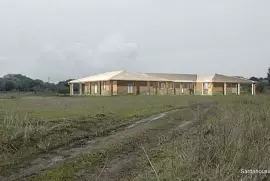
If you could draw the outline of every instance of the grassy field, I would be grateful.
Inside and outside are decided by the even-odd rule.
[[[166,144],[156,148],[160,150],[158,158],[153,160],[153,164],[158,173],[159,180],[219,180],[223,181],[228,180],[270,180],[269,174],[241,174],[241,169],[246,170],[270,170],[270,160],[268,159],[270,155],[270,101],[269,97],[249,97],[231,98],[226,100],[218,101],[218,104],[207,117],[201,117],[199,111],[197,115],[198,119],[197,125],[185,132],[178,132],[168,140]],[[148,169],[141,173],[131,180],[136,181],[157,180],[157,177],[153,173],[153,169],[149,167]]]
[[[23,96],[0,99],[0,166],[17,162],[22,158],[41,152],[45,152],[57,147],[61,146],[80,138],[103,136],[109,132],[115,130],[132,123],[139,119],[156,113],[181,107],[188,106],[190,101],[198,99],[198,97],[190,98],[175,99],[175,97],[166,97],[162,96],[158,97],[131,96],[111,97],[65,97],[31,96]]]
[[[103,137],[114,136],[98,144],[95,150],[81,156],[77,156],[25,180],[87,180],[97,178],[104,165],[117,165],[112,161],[131,154],[135,155],[129,170],[117,177],[106,177],[106,173],[101,173],[100,180],[161,180],[240,180],[253,180],[266,175],[254,174],[241,174],[239,169],[270,169],[270,162],[268,158],[270,151],[269,142],[270,114],[270,98],[265,96],[143,96],[89,97],[66,97],[25,95],[21,96],[0,96],[0,171],[3,176],[8,176],[22,163],[45,153],[53,153],[56,149],[65,147],[74,142],[84,139],[90,140]],[[187,112],[174,113],[156,125],[152,124],[147,127],[132,129],[132,131],[122,132],[126,126],[148,116],[158,113],[184,107],[190,108]],[[168,132],[184,120],[195,120],[195,124],[188,129],[181,129]],[[203,109],[198,102],[205,103],[213,100],[217,104],[204,116]],[[146,151],[153,165],[149,165],[141,146],[145,145]],[[161,145],[160,138],[164,138]]]

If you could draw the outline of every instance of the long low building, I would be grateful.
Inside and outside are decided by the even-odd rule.
[[[108,72],[87,77],[75,80],[69,81],[70,89],[70,95],[74,95],[74,84],[79,84],[79,88],[78,95],[119,95],[132,94],[139,95],[137,94],[154,95],[185,95],[189,94],[200,95],[221,95],[234,94],[239,95],[241,92],[241,86],[246,85],[251,85],[251,91],[252,95],[255,95],[255,90],[256,82],[247,79],[242,77],[231,76],[227,76],[219,74],[215,74],[210,76],[193,74],[178,74],[156,73],[141,73],[129,72],[122,70],[124,71],[118,71]]]

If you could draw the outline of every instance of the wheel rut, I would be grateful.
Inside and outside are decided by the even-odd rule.
[[[17,167],[16,171],[12,171],[9,175],[11,176],[4,176],[6,177],[0,175],[0,181],[9,181],[20,180],[29,177],[38,173],[41,171],[46,170],[52,168],[58,164],[62,163],[69,159],[73,158],[81,154],[89,153],[93,148],[97,147],[108,139],[115,134],[122,134],[120,133],[128,131],[138,128],[136,127],[141,127],[150,126],[150,123],[163,119],[167,116],[171,114],[179,111],[189,109],[187,108],[180,108],[182,109],[177,109],[165,112],[160,113],[138,121],[133,124],[126,126],[123,130],[114,132],[110,135],[89,140],[83,139],[78,141],[73,147],[66,148],[59,148],[49,153],[38,155],[38,158],[23,163],[18,166]]]

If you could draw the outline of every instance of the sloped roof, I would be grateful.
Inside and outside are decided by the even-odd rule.
[[[144,73],[151,76],[152,76],[164,78],[175,82],[195,82],[197,79],[197,75],[195,74],[176,74],[160,73]]]
[[[125,80],[129,81],[127,80],[134,81],[171,81],[168,79],[166,79],[162,77],[157,77],[149,75],[142,73],[128,72],[124,71],[112,77],[110,80]]]
[[[243,77],[235,76],[227,76],[219,74],[215,74],[212,81],[215,82],[220,82],[235,83],[253,83],[254,81],[247,79]]]
[[[227,76],[219,74],[209,75],[186,74],[178,74],[156,73],[142,73],[128,72],[123,70],[121,71],[116,71],[108,72],[91,76],[75,80],[70,81],[69,83],[81,83],[99,81],[115,80],[136,81],[164,81],[185,82],[214,82],[233,83],[254,83],[255,81],[250,80],[243,77],[235,76]]]
[[[70,81],[69,83],[81,83],[98,81],[117,80],[136,81],[170,81],[170,80],[158,77],[156,77],[140,73],[129,72],[125,71],[114,71],[112,72],[108,72],[91,76],[75,80]]]
[[[145,73],[148,75],[165,78],[166,79],[171,80],[175,82],[214,82],[233,83],[252,83],[255,81],[252,81],[243,77],[229,76],[227,76],[219,74],[210,75],[190,74],[175,74],[157,73]]]
[[[197,75],[197,80],[195,81],[200,82],[212,82],[214,77],[214,75],[203,75],[199,74],[201,75]]]
[[[70,81],[69,83],[82,83],[86,82],[99,81],[104,81],[109,80],[114,76],[122,72],[123,72],[123,70],[121,71],[117,71],[107,72],[91,76],[83,78],[82,78],[75,80]]]

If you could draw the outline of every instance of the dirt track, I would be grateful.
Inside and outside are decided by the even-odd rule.
[[[50,153],[42,155],[39,155],[39,157],[28,162],[23,163],[18,170],[14,171],[9,177],[0,177],[0,180],[4,181],[23,180],[28,180],[27,178],[41,171],[53,168],[69,159],[73,158],[81,154],[86,154],[94,150],[97,150],[112,140],[117,142],[122,140],[126,135],[134,135],[147,130],[147,140],[142,140],[140,144],[136,145],[133,150],[122,153],[118,153],[114,155],[102,165],[97,165],[97,168],[91,169],[91,171],[85,170],[80,173],[78,173],[77,180],[100,180],[113,180],[128,179],[141,170],[148,166],[146,158],[141,146],[144,145],[145,149],[148,150],[156,147],[156,146],[172,136],[174,130],[188,129],[195,122],[194,113],[190,108],[184,108],[180,109],[158,114],[139,121],[132,125],[127,126],[124,130],[112,133],[111,135],[91,140],[82,139],[78,141],[70,147],[60,148]],[[203,109],[207,110],[210,106],[208,105]]]

